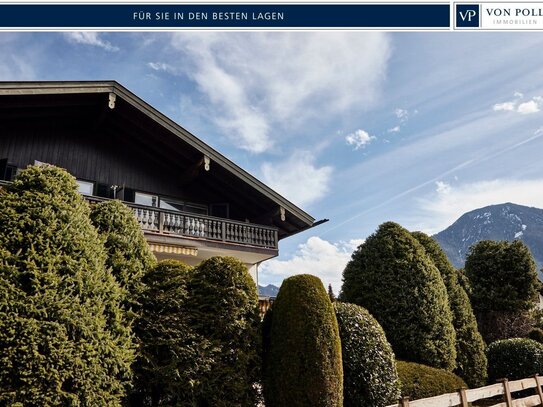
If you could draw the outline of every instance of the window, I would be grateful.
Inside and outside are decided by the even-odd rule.
[[[157,207],[158,205],[158,196],[137,192],[136,191],[134,202],[137,204],[147,206]]]
[[[76,180],[78,187],[79,192],[84,195],[93,195],[94,187],[94,183],[92,182],[80,180]]]

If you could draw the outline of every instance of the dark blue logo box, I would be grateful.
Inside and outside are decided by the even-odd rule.
[[[480,26],[480,18],[479,11],[480,13],[480,8],[479,4],[457,4],[455,11],[455,19],[457,28],[471,28]]]

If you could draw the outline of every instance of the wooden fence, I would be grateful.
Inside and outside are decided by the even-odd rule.
[[[468,407],[468,403],[471,403],[499,396],[503,396],[503,402],[499,402],[489,407],[522,407],[543,406],[543,393],[541,387],[543,384],[543,379],[537,375],[533,377],[515,381],[501,380],[496,384],[474,389],[460,389],[456,392],[428,398],[411,401],[406,397],[400,399],[398,404],[394,404],[386,407],[448,407],[457,406]],[[534,395],[528,396],[518,399],[512,399],[512,393],[534,388]],[[487,402],[484,406],[490,406]]]

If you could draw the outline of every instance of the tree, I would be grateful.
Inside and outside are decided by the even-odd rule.
[[[131,376],[130,368],[134,355],[131,331],[125,323],[120,305],[121,291],[114,278],[105,267],[105,254],[102,242],[89,219],[89,207],[77,191],[76,179],[65,171],[53,166],[29,166],[0,195],[0,349],[0,384],[0,405],[13,405],[19,403],[30,406],[61,405],[104,406],[119,406]]]
[[[266,361],[264,379],[266,407],[300,406],[325,407],[341,407],[343,398],[341,347],[337,322],[332,304],[329,299],[322,283],[317,277],[309,275],[297,275],[284,280],[272,308],[271,319],[271,327],[265,328],[264,340],[269,344],[269,349],[265,349]],[[265,331],[269,329],[271,334]]]
[[[112,200],[93,205],[91,212],[91,219],[94,225],[105,239],[106,256],[106,266],[110,268],[113,275],[121,287],[123,295],[123,304],[127,312],[127,316],[130,321],[138,307],[138,301],[142,293],[143,287],[141,280],[145,273],[153,268],[156,264],[156,259],[150,250],[142,231],[131,209],[118,200]]]
[[[395,356],[382,328],[374,318],[363,308],[357,305],[339,302],[335,302],[334,306],[338,323],[341,342],[344,378],[344,407],[383,407],[396,401],[400,395],[399,389],[398,374],[396,369]]]
[[[260,380],[260,320],[256,284],[249,274],[244,264],[232,257],[213,257],[204,261],[193,270],[187,285],[189,296],[187,304],[190,324],[195,334],[208,339],[211,347],[216,350],[209,371],[195,389],[198,405],[207,406],[226,406],[253,405],[258,396],[255,384]]]
[[[465,265],[465,271],[472,289],[471,300],[483,338],[489,343],[499,339],[526,335],[532,327],[531,315],[536,303],[539,285],[535,263],[529,249],[522,241],[516,240],[512,242],[486,240],[479,242],[471,247]]]
[[[187,306],[188,295],[187,286],[191,268],[176,260],[164,260],[143,277],[144,289],[141,296],[141,315],[136,322],[135,330],[141,343],[140,356],[135,364],[135,389],[131,399],[131,406],[194,406],[196,402],[195,390],[208,372],[212,362],[213,352],[208,341],[195,333],[190,324],[190,310]]]
[[[446,286],[456,334],[456,340],[457,366],[454,372],[464,379],[470,387],[476,387],[484,385],[486,381],[487,361],[485,353],[485,345],[481,335],[478,330],[477,323],[468,296],[458,281],[458,274],[437,242],[422,232],[413,232],[412,234],[425,249],[427,254],[439,271]]]
[[[330,283],[328,286],[328,295],[331,302],[334,303],[336,300],[336,298],[332,288],[332,286]]]
[[[421,363],[431,366],[451,370],[455,367],[456,356],[455,343],[455,333],[445,285],[439,272],[418,241],[405,229],[393,222],[386,222],[362,244],[354,252],[343,273],[343,285],[340,300],[360,305],[368,310],[377,320],[385,331],[395,353],[398,358]]]

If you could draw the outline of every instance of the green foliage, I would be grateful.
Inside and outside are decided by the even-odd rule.
[[[458,274],[437,242],[422,232],[415,232],[411,234],[423,245],[427,254],[440,272],[446,287],[453,318],[453,324],[456,334],[456,340],[457,366],[454,372],[464,379],[470,387],[483,386],[486,382],[487,364],[484,341],[478,330],[477,322],[472,309],[468,296],[458,281]]]
[[[65,171],[52,166],[32,166],[21,172],[14,183],[0,192],[0,405],[51,406],[119,406],[130,378],[130,366],[134,357],[131,331],[126,325],[120,304],[121,290],[113,277],[104,266],[105,256],[103,245],[89,218],[89,207],[77,191],[76,180]]]
[[[254,384],[258,382],[260,374],[260,322],[256,284],[249,274],[245,265],[238,260],[231,257],[213,257],[204,261],[193,270],[187,288],[190,295],[187,303],[190,314],[190,322],[195,334],[208,340],[215,353],[209,371],[196,387],[195,392],[199,405],[210,406],[239,406],[254,405],[257,394]]]
[[[269,341],[269,347],[266,351],[264,378],[266,407],[307,407],[341,407],[343,398],[341,348],[337,322],[332,304],[329,299],[322,283],[318,278],[310,275],[297,275],[284,280],[274,303]]]
[[[529,311],[534,307],[539,287],[537,276],[536,266],[528,247],[520,239],[512,242],[500,241],[490,241],[486,240],[479,242],[471,247],[466,261],[465,270],[472,287],[472,303],[475,311]]]
[[[91,211],[91,219],[94,225],[105,239],[105,246],[107,254],[106,266],[110,268],[115,278],[123,291],[123,304],[127,311],[131,311],[128,316],[132,317],[132,312],[137,310],[137,303],[143,289],[142,276],[156,265],[156,259],[150,250],[142,231],[131,209],[118,200],[111,200],[94,205]]]
[[[467,387],[466,383],[458,376],[450,372],[415,363],[402,361],[397,361],[397,366],[401,387],[401,393],[403,397],[408,396],[412,400],[436,396],[443,394],[455,392],[460,388]]]
[[[191,268],[176,260],[164,260],[142,278],[145,288],[141,297],[141,317],[136,321],[135,330],[141,341],[140,356],[135,365],[135,390],[131,398],[131,405],[160,406],[193,406],[195,402],[194,389],[198,387],[203,377],[209,370],[212,360],[213,352],[208,341],[195,334],[191,328],[189,319],[190,311],[187,307],[188,292],[187,285]]]
[[[472,289],[471,300],[478,322],[480,331],[487,343],[500,339],[516,336],[525,336],[529,330],[532,323],[531,314],[537,299],[537,291],[539,287],[535,263],[527,246],[518,239],[512,242],[498,241],[481,241],[471,247],[465,265],[465,271]]]
[[[543,330],[540,328],[533,328],[528,334],[528,338],[536,341],[543,344]]]
[[[334,295],[333,289],[331,284],[329,284],[328,287],[328,295],[331,302],[334,303],[336,300],[335,293]]]
[[[399,396],[399,390],[398,375],[396,369],[394,354],[380,325],[364,308],[353,304],[335,302],[334,305],[339,328],[339,332],[341,341],[344,379],[344,399],[343,406],[348,407],[362,407],[366,406],[381,407],[395,402]]]
[[[497,341],[492,343],[488,346],[487,353],[489,365],[488,372],[490,382],[494,382],[498,379],[505,378],[512,380],[522,379],[537,374],[543,374],[543,345],[531,339],[521,338],[513,338]]]
[[[383,328],[397,357],[451,370],[455,367],[456,356],[455,343],[455,333],[445,285],[439,272],[418,241],[406,230],[396,223],[388,222],[381,225],[353,254],[343,273],[343,283],[341,300],[363,306],[374,316]]]

